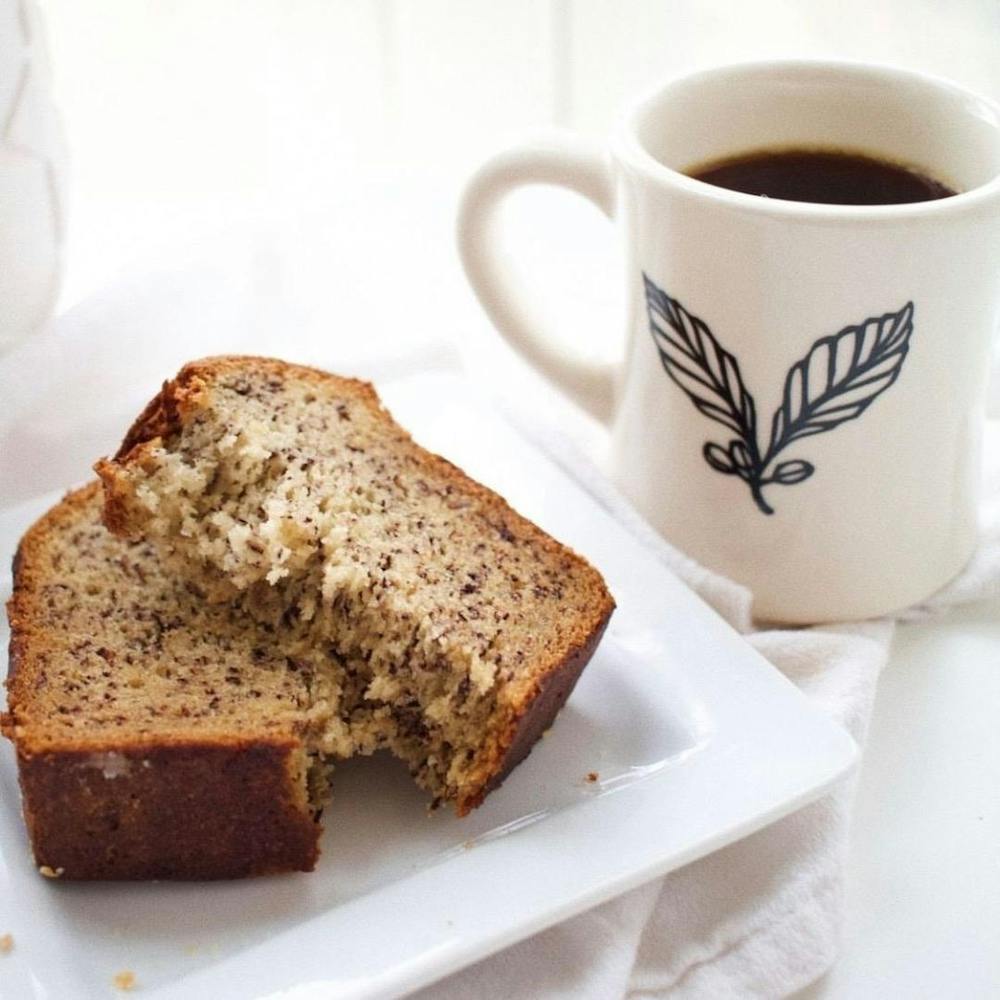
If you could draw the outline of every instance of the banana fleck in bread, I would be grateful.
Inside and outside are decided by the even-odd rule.
[[[309,736],[330,709],[317,703],[312,687],[323,657],[287,658],[269,630],[228,605],[208,605],[166,575],[150,544],[126,542],[109,534],[101,522],[101,488],[96,482],[64,499],[26,533],[14,564],[14,594],[8,606],[11,629],[11,663],[7,681],[9,711],[2,719],[2,730],[16,745],[24,814],[40,871],[69,878],[219,878],[312,868],[318,852],[316,813],[324,779],[320,763],[309,748]]]
[[[447,461],[424,450],[392,419],[369,384],[261,357],[223,357],[190,363],[156,396],[130,430],[117,456],[96,465],[105,487],[105,522],[113,532],[150,541],[169,567],[212,602],[231,603],[283,637],[295,654],[322,646],[348,670],[366,708],[381,715],[388,733],[385,739],[435,801],[452,801],[461,815],[477,805],[530,749],[558,711],[600,638],[614,605],[599,573]],[[349,727],[332,730],[317,745],[319,752],[346,756],[353,738]]]

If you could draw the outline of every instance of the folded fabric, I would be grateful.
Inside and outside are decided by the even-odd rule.
[[[855,785],[853,776],[819,801],[745,839],[494,956],[417,995],[429,998],[593,998],[626,997],[689,1000],[739,1000],[785,997],[820,977],[835,960],[843,915],[845,865]],[[536,420],[520,419],[515,411],[509,413],[516,424],[693,588],[771,662],[864,747],[879,674],[886,660],[896,621],[886,620],[789,630],[753,631],[751,593],[700,566],[666,543],[563,436],[539,431]],[[1000,423],[990,422],[986,439],[984,500],[980,546],[964,572],[932,598],[898,618],[922,617],[962,602],[1000,595]]]

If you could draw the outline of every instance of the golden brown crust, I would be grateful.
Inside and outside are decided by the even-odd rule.
[[[260,735],[228,731],[166,734],[156,737],[128,733],[74,733],[48,723],[38,705],[52,643],[38,623],[40,591],[45,582],[45,549],[63,526],[92,505],[101,487],[96,482],[67,496],[25,534],[14,560],[14,590],[7,607],[11,629],[7,712],[2,718],[2,732],[16,744],[24,813],[37,863],[72,879],[205,879],[312,869],[317,858],[319,827],[311,814],[304,790],[305,753],[296,735]]]
[[[193,361],[183,366],[176,377],[163,383],[161,390],[149,402],[129,429],[113,459],[101,458],[93,467],[104,487],[105,501],[103,520],[110,531],[123,537],[131,537],[128,523],[127,490],[117,474],[119,469],[130,464],[140,463],[147,447],[154,447],[165,438],[181,429],[187,416],[196,412],[201,399],[214,378],[230,372],[245,371],[249,365],[258,372],[282,378],[292,376],[325,385],[333,384],[379,411],[383,408],[373,386],[366,381],[333,375],[320,370],[265,357],[237,355],[223,355]]]
[[[296,799],[291,780],[295,769],[294,748],[249,740],[228,745],[199,744],[135,749],[123,744],[109,744],[105,751],[66,749],[35,753],[19,748],[18,763],[24,813],[36,862],[69,879],[221,879],[312,869],[318,856],[317,825]]]
[[[481,790],[475,795],[460,801],[457,805],[458,815],[464,816],[481,804],[487,795],[498,787],[518,764],[525,759],[546,730],[550,727],[571,693],[584,669],[600,642],[613,610],[613,604],[597,628],[585,635],[580,632],[579,645],[575,646],[542,677],[537,680],[494,744],[493,753],[485,765]]]
[[[378,401],[369,383],[332,376],[318,370],[261,357],[232,355],[207,358],[185,364],[174,379],[164,382],[160,392],[151,400],[133,423],[114,457],[116,463],[125,460],[134,449],[142,444],[168,435],[181,429],[185,415],[195,410],[199,400],[213,378],[231,371],[243,371],[249,362],[257,371],[283,377],[293,373],[298,377],[326,383],[333,379],[342,387],[354,386],[362,396],[367,395]]]

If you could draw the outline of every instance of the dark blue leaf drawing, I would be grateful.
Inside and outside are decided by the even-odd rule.
[[[718,444],[713,442],[706,442],[703,448],[703,454],[706,461],[712,468],[721,473],[726,474],[738,474],[737,468],[730,458],[728,451]]]
[[[707,464],[721,474],[738,476],[746,482],[759,509],[766,514],[774,513],[761,491],[768,484],[793,485],[807,480],[816,471],[813,464],[800,458],[773,464],[779,453],[796,440],[826,431],[857,418],[898,379],[913,333],[913,302],[908,302],[900,311],[871,318],[816,341],[804,358],[792,366],[786,378],[782,401],[772,420],[770,442],[763,453],[758,442],[755,402],[744,384],[737,359],[717,341],[706,323],[686,310],[644,275],[645,293],[651,334],[665,371],[699,411],[737,435],[726,446],[709,440],[702,449]]]
[[[809,462],[802,460],[791,460],[777,464],[769,481],[786,485],[792,485],[803,481],[810,477],[814,471],[814,466]]]
[[[749,432],[755,438],[756,416],[753,398],[744,386],[736,358],[720,346],[705,323],[689,314],[677,301],[670,298],[644,275],[651,331],[659,352],[664,369],[674,382],[686,393],[698,410],[743,437]]]
[[[898,312],[870,318],[859,326],[848,326],[835,335],[822,338],[815,343],[805,358],[792,366],[786,378],[782,404],[774,415],[769,453],[772,457],[794,440],[832,429],[842,423],[859,417],[870,404],[897,380],[908,351],[913,328],[913,305],[910,301]]]

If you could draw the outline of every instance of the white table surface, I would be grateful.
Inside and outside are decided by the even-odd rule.
[[[986,602],[956,610],[941,619],[900,626],[878,692],[860,776],[848,867],[846,922],[842,958],[823,980],[799,994],[797,1000],[873,1000],[878,997],[917,1000],[984,1000],[1000,996],[1000,656],[1000,602]]]

